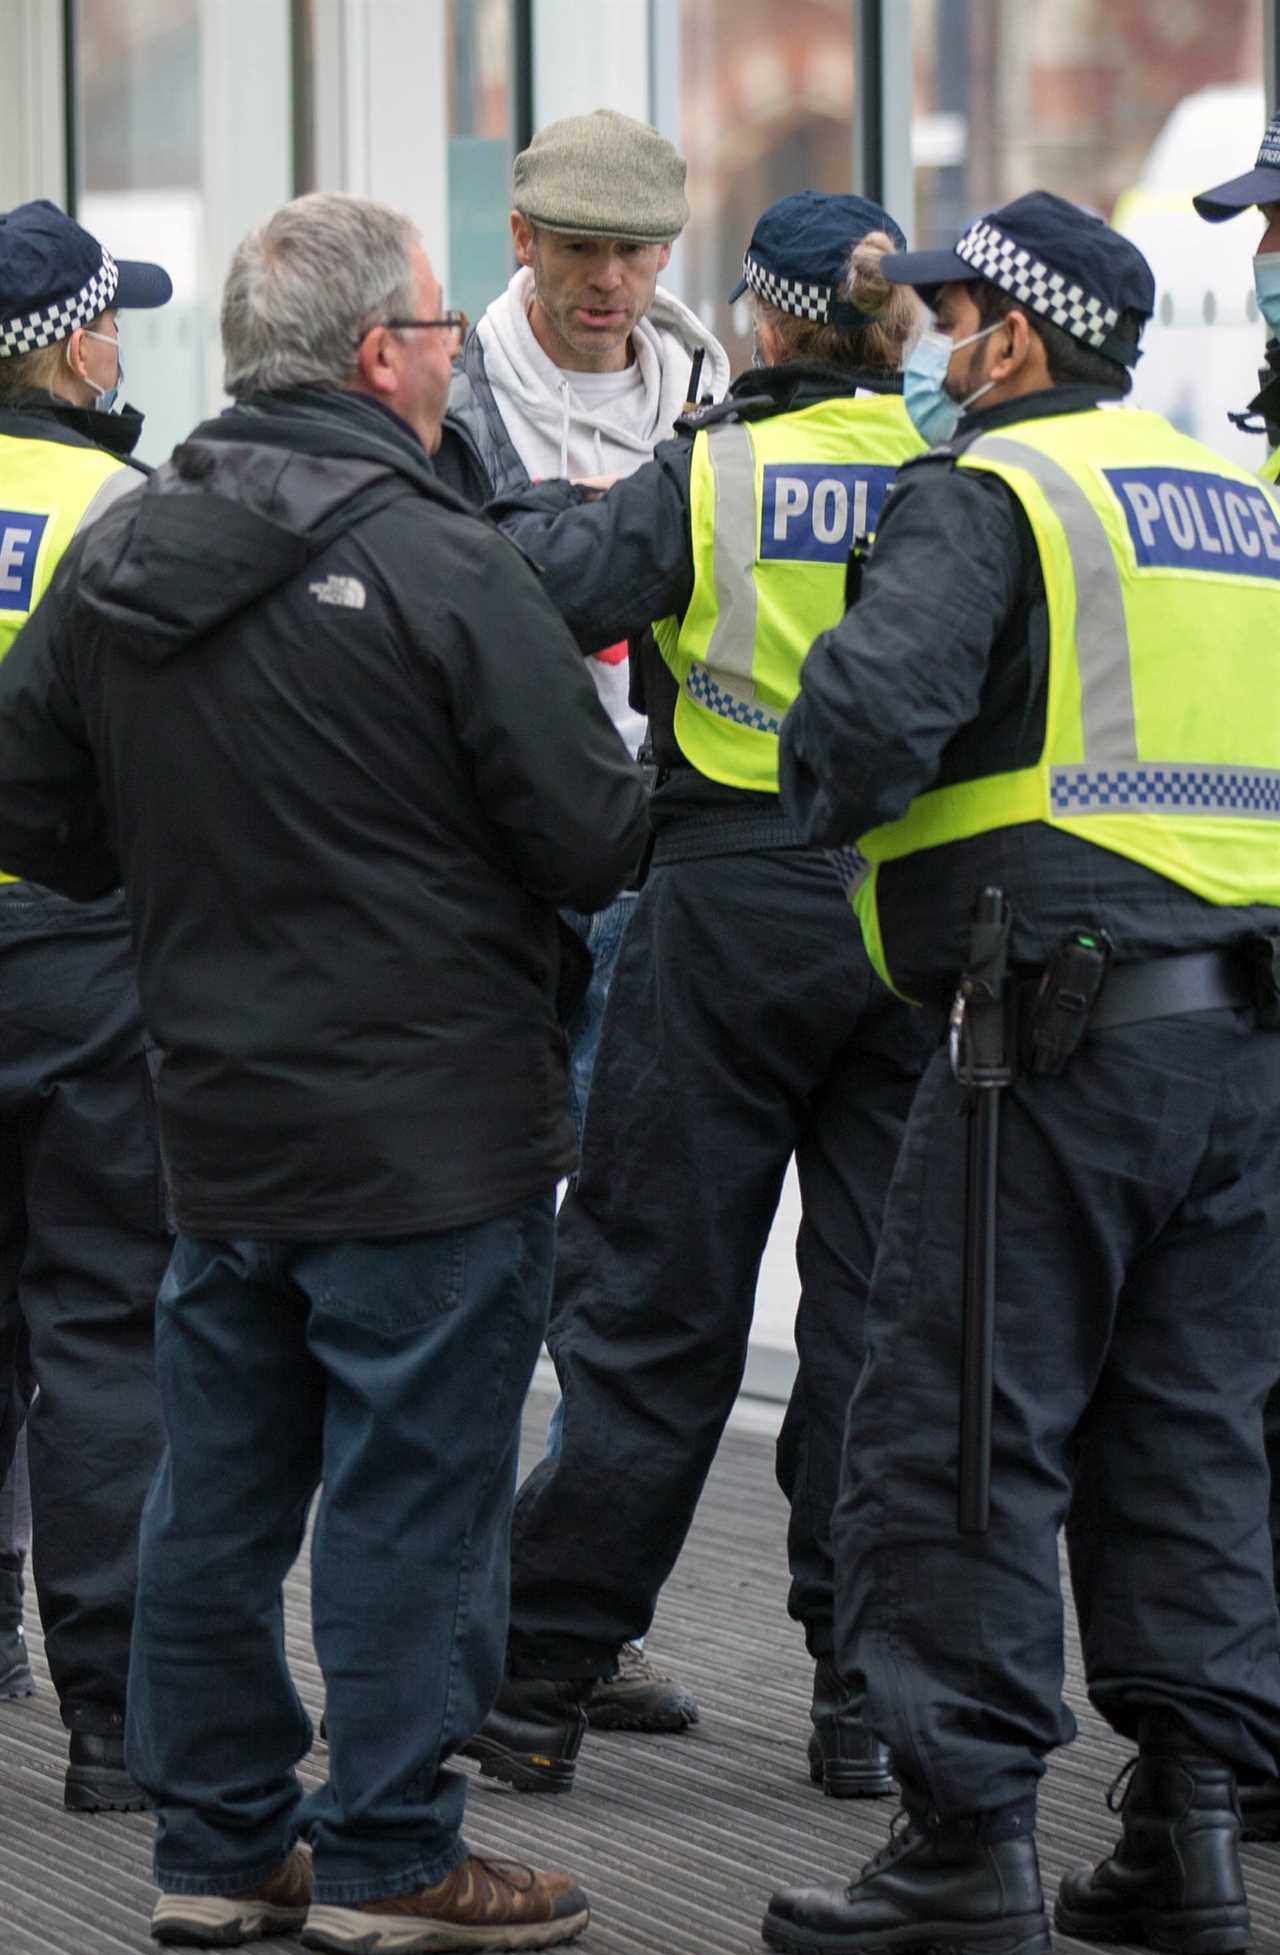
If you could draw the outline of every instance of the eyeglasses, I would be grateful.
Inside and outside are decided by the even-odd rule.
[[[389,330],[433,329],[448,330],[460,337],[465,337],[469,327],[468,315],[463,310],[453,310],[436,319],[413,319],[393,318],[378,322]]]

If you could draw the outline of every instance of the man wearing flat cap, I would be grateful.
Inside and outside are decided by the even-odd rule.
[[[1280,622],[1280,505],[1256,479],[1149,414],[1121,405],[1155,295],[1149,266],[1128,240],[1059,197],[1036,191],[972,223],[952,248],[886,259],[887,276],[914,286],[936,314],[905,368],[904,399],[935,448],[899,471],[855,606],[812,646],[779,741],[782,801],[811,841],[862,852],[853,898],[871,961],[903,996],[953,1006],[951,1042],[933,1057],[913,1106],[889,1199],[868,1303],[868,1357],[852,1399],[836,1523],[837,1655],[892,1753],[907,1820],[851,1884],[775,1893],[763,1926],[769,1947],[879,1955],[916,1944],[1050,1955],[1033,1833],[1044,1759],[1076,1729],[1065,1703],[1057,1535],[1065,1523],[1092,1703],[1136,1747],[1113,1855],[1061,1882],[1055,1923],[1080,1939],[1231,1952],[1249,1941],[1234,1773],[1270,1774],[1280,1745],[1280,1694],[1261,1406],[1280,1372],[1280,991],[1280,698],[1270,668]],[[994,1270],[992,1391],[974,1390],[963,1431],[957,1405],[966,1311],[984,1303],[986,1262]],[[990,1493],[970,1439],[990,1404]]]
[[[80,1810],[136,1808],[145,1800],[123,1767],[123,1719],[140,1511],[162,1441],[152,1359],[154,1304],[170,1250],[153,1092],[133,976],[130,931],[119,890],[81,906],[27,882],[0,875],[0,976],[4,1035],[0,1043],[0,1296],[7,1375],[0,1374],[0,1399],[20,1408],[32,1381],[41,1388],[30,1418],[29,1451],[38,1597],[51,1675],[71,1737],[65,1803]],[[114,409],[121,379],[118,314],[165,304],[173,288],[156,264],[120,261],[47,199],[0,214],[0,656],[7,652],[75,535],[144,477],[126,461],[142,428],[138,411]],[[21,1564],[0,1567],[0,1611],[21,1607]],[[15,1419],[0,1427],[0,1475],[11,1457]]]
[[[1262,416],[1270,451],[1259,472],[1268,482],[1280,479],[1280,113],[1269,122],[1253,169],[1197,195],[1193,200],[1197,213],[1209,223],[1220,223],[1256,206],[1265,226],[1252,259],[1256,302],[1267,329],[1265,364],[1259,374],[1259,391],[1246,407],[1245,416]],[[1280,1792],[1275,1800],[1275,1826],[1280,1831]]]
[[[604,108],[546,126],[514,160],[511,225],[518,270],[466,339],[435,466],[447,482],[474,501],[521,491],[539,479],[616,477],[636,470],[671,433],[696,381],[697,398],[719,398],[729,381],[728,356],[691,310],[657,282],[688,219],[685,163],[670,142],[644,123]],[[588,1088],[614,962],[636,898],[630,889],[593,916],[566,912],[565,920],[588,947],[592,969],[585,993],[569,1015],[570,1101],[581,1146]],[[690,1694],[659,1673],[639,1652],[627,1649],[624,1675],[599,1687],[588,1712],[600,1728],[680,1729],[698,1715]],[[645,717],[634,703],[629,642],[598,643],[587,664],[603,705],[634,758],[645,736]]]

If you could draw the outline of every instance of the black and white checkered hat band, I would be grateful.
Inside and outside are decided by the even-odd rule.
[[[1056,272],[1006,235],[987,218],[974,223],[954,246],[955,254],[974,268],[975,272],[1071,335],[1097,349],[1102,346],[1119,317],[1117,308],[1107,306],[1074,282]]]
[[[110,254],[104,250],[101,266],[81,290],[41,310],[0,322],[0,358],[16,357],[56,343],[68,337],[77,326],[88,326],[111,305],[118,285],[118,269]]]
[[[830,318],[832,289],[818,284],[791,280],[767,270],[752,257],[746,256],[742,265],[747,286],[762,299],[782,311],[816,323],[827,323]]]

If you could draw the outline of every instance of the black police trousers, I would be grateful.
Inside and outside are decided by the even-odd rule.
[[[68,1727],[106,1732],[117,1729],[125,1698],[140,1509],[163,1444],[152,1351],[155,1300],[170,1248],[155,1108],[134,984],[129,930],[120,896],[75,905],[26,883],[0,884],[0,1430],[0,1479],[7,1472],[26,1399],[37,1384],[28,1432],[33,1531],[33,1571],[51,1676]]]
[[[1274,1773],[1280,1754],[1280,1644],[1270,1548],[1263,1407],[1280,1367],[1280,1035],[1256,1030],[1251,1009],[1204,1012],[1090,1033],[1061,1076],[1020,1078],[1005,1096],[1000,1144],[991,1524],[985,1535],[960,1535],[956,1523],[965,1135],[961,1095],[940,1052],[915,1100],[887,1210],[868,1310],[867,1362],[853,1398],[835,1529],[838,1656],[847,1673],[865,1680],[868,1720],[890,1747],[909,1807],[946,1818],[1034,1797],[1046,1754],[1076,1732],[1063,1698],[1063,1624],[1057,1533],[1065,1526],[1090,1699],[1116,1731],[1133,1740],[1144,1712],[1171,1712],[1196,1744],[1254,1778]]]
[[[579,1178],[560,1211],[550,1344],[565,1400],[560,1455],[537,1466],[518,1495],[513,1532],[511,1667],[526,1674],[599,1675],[624,1641],[643,1634],[681,1548],[743,1375],[759,1265],[791,1154],[796,1155],[804,1212],[796,1251],[802,1292],[796,1327],[800,1370],[777,1448],[778,1478],[790,1502],[791,1613],[804,1624],[812,1654],[831,1653],[831,1522],[846,1404],[862,1359],[864,1305],[883,1203],[912,1096],[940,1025],[896,1000],[872,973],[835,874],[823,854],[794,847],[662,862],[660,845],[614,969],[587,1109]]]

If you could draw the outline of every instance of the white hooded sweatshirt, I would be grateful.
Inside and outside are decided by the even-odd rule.
[[[558,369],[539,344],[528,321],[535,290],[532,270],[522,266],[477,324],[487,375],[511,440],[532,480],[628,474],[650,458],[656,444],[670,436],[687,399],[693,358],[699,348],[705,353],[698,393],[720,399],[731,372],[725,351],[690,309],[659,285],[651,309],[632,331],[635,360],[625,371],[611,374],[581,373]],[[628,670],[625,643],[597,654],[588,662],[601,699],[634,756],[643,737],[645,722],[628,704]]]

